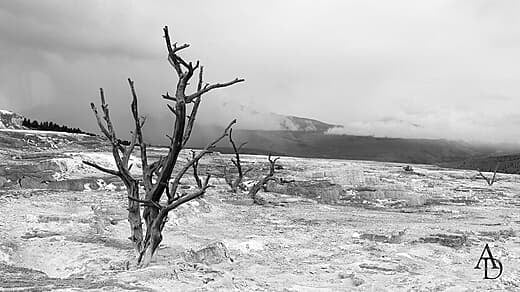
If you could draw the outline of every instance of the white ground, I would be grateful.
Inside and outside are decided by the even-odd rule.
[[[136,270],[127,263],[132,257],[125,211],[126,198],[123,192],[96,191],[60,192],[21,190],[6,191],[0,194],[0,263],[42,271],[54,279],[48,287],[115,290],[200,291],[224,290],[265,291],[518,291],[520,287],[520,216],[519,211],[520,177],[515,175],[499,175],[499,181],[489,187],[471,171],[451,170],[423,165],[413,165],[417,174],[405,173],[399,164],[351,161],[308,159],[284,157],[280,161],[284,168],[278,175],[299,180],[327,180],[340,184],[347,190],[346,195],[356,195],[356,188],[371,187],[378,190],[359,205],[328,205],[309,200],[272,194],[280,205],[267,207],[244,204],[249,201],[228,193],[222,179],[213,179],[214,188],[202,199],[183,207],[173,214],[167,226],[164,239],[155,261],[148,269]],[[213,265],[187,263],[180,256],[184,250],[201,248],[215,241],[222,241],[227,247],[233,260]],[[486,243],[490,243],[493,253],[504,265],[504,274],[497,280],[483,280],[483,271],[473,269]],[[466,240],[459,246],[451,247],[435,242],[428,243],[423,239],[436,234],[465,236]],[[86,158],[111,163],[107,153],[70,153],[73,161]],[[69,166],[63,170],[79,178],[83,169],[68,160]],[[27,278],[17,287],[42,287],[43,281]],[[244,156],[244,160],[265,166],[265,157]],[[15,286],[6,278],[0,277],[0,287]],[[224,158],[214,156],[205,163],[216,163]],[[392,238],[389,243],[376,238]],[[396,207],[392,202],[403,203]]]

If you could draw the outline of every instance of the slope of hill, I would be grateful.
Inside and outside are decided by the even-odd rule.
[[[367,136],[337,135],[330,135],[317,132],[237,130],[235,134],[235,141],[249,141],[243,151],[254,154],[270,152],[288,156],[345,159],[413,163],[423,163],[432,164],[449,161],[460,161],[478,155],[488,155],[494,152],[494,149],[474,146],[467,143],[444,140],[412,139],[382,138]],[[221,152],[231,152],[226,142],[219,144]],[[201,147],[208,142],[199,140],[191,145],[194,147]],[[212,130],[213,135],[218,131]]]
[[[261,130],[276,131],[281,130],[315,132],[313,131],[324,132],[330,129],[341,126],[327,123],[314,119],[261,111],[256,108],[232,102],[221,102],[210,100],[209,103],[202,106],[197,117],[201,125],[224,125],[237,118],[237,128],[252,130]]]
[[[317,132],[324,133],[330,129],[338,127],[342,127],[343,126],[325,123],[314,119],[303,118],[294,116],[283,116],[279,121],[282,130],[294,131],[313,132]]]
[[[43,121],[39,122],[35,120],[32,121],[23,116],[13,112],[6,110],[0,110],[0,129],[23,130],[29,130],[46,131],[57,132],[74,133],[85,134],[95,136],[95,135],[91,133],[85,132],[78,128],[72,128],[65,125],[60,125],[51,121]]]
[[[497,171],[503,173],[520,174],[520,154],[513,155],[491,156],[484,156],[472,157],[460,161],[456,161],[444,163],[443,162],[442,166],[454,168],[465,169],[470,169],[486,171],[490,172],[494,170],[498,163]]]
[[[0,129],[24,129],[26,128],[22,126],[22,124],[24,117],[22,116],[7,110],[0,110]]]
[[[99,136],[93,136],[84,134],[60,132],[19,129],[0,129],[0,156],[5,152],[14,155],[14,154],[24,156],[26,151],[35,151],[35,152],[52,150],[53,151],[72,150],[76,151],[91,150],[99,150],[104,149],[108,144],[106,140]]]
[[[475,145],[467,143],[442,140],[420,139],[378,138],[380,137],[329,134],[330,129],[343,127],[313,119],[263,112],[242,105],[231,103],[217,104],[210,108],[203,106],[199,123],[194,131],[189,145],[197,149],[205,146],[211,138],[216,136],[223,130],[213,125],[225,125],[235,117],[238,121],[234,132],[236,141],[249,141],[244,151],[253,154],[257,154],[270,152],[290,156],[366,160],[411,163],[436,163],[448,161],[459,161],[478,155],[487,155],[494,154],[503,149],[496,145]],[[167,125],[171,125],[171,116],[168,121],[159,119],[154,121],[152,117],[149,121],[148,127],[155,130],[145,131],[148,139],[155,145],[164,145],[168,142],[164,135],[165,131],[159,131]],[[219,151],[230,152],[228,141],[219,144]],[[514,153],[508,149],[507,153]],[[211,118],[211,123],[206,119]]]

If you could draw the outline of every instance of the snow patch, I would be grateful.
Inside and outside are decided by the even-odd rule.
[[[14,132],[27,134],[34,135],[38,134],[39,135],[44,135],[44,136],[48,135],[69,136],[89,136],[85,134],[75,133],[64,132],[50,131],[35,130],[15,129],[0,129],[0,131],[9,132]],[[39,136],[39,138],[44,138],[41,136]]]

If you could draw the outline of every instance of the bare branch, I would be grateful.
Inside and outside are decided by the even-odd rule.
[[[193,171],[193,175],[195,180],[198,187],[198,188],[202,188],[203,185],[201,180],[198,174],[198,169],[199,161],[194,159],[197,157],[195,151],[191,150],[192,158],[194,161],[192,165]]]
[[[245,172],[244,170],[244,175],[245,175],[252,171],[253,169],[254,171],[254,167],[252,167],[248,168]]]
[[[195,120],[197,114],[201,99],[199,96],[198,98],[194,99],[193,102],[193,106],[188,121],[185,132],[185,135],[183,143],[183,147],[186,145],[191,135]],[[199,72],[199,76],[198,80],[197,91],[199,91],[202,89],[203,77],[203,66],[201,66]]]
[[[197,92],[190,95],[186,97],[186,102],[192,102],[193,100],[214,89],[226,87],[230,86],[237,83],[245,81],[245,79],[241,79],[237,78],[233,80],[225,83],[218,83],[210,85],[208,84],[202,89],[197,91]]]
[[[93,162],[91,162],[83,160],[82,162],[87,165],[95,168],[99,170],[116,176],[121,177],[121,175],[120,171],[109,169],[101,166]]]
[[[249,142],[245,141],[247,142],[244,142],[239,146],[237,150],[239,151]]]
[[[173,52],[175,53],[181,50],[189,47],[191,45],[187,44],[184,44],[178,47],[177,46],[176,42],[174,45],[174,49]]]
[[[138,108],[138,97],[134,86],[134,82],[128,77],[128,82],[131,90],[132,96],[131,110],[135,125],[134,133],[138,143],[139,143],[140,149],[142,169],[142,174],[143,182],[144,186],[147,191],[151,189],[151,178],[148,172],[148,163],[147,150],[146,145],[143,138],[142,129],[146,120],[146,117],[139,117]],[[133,150],[134,145],[131,150]]]
[[[149,172],[150,170],[151,175],[157,174],[162,166],[162,164],[166,158],[165,156],[161,156],[158,160],[151,163],[149,167]]]
[[[143,200],[142,200],[128,196],[128,199],[141,203],[146,206],[154,207],[160,210],[160,209],[164,208],[163,206],[158,203],[153,201]]]
[[[96,106],[91,102],[91,107],[96,117],[96,119],[101,130],[109,140],[112,145],[112,153],[118,169],[119,175],[125,182],[129,182],[133,179],[130,175],[127,167],[127,163],[122,159],[120,153],[125,154],[125,149],[120,143],[116,136],[115,131],[110,118],[109,110],[108,105],[105,98],[104,92],[102,88],[100,88],[100,92],[101,106],[103,112],[103,116],[104,124],[101,117],[97,110]],[[106,124],[106,127],[103,125]]]
[[[104,133],[111,142],[114,149],[113,153],[115,158],[118,165],[122,162],[118,151],[124,153],[125,149],[121,145],[118,140],[116,136],[115,130],[110,119],[109,108],[105,98],[103,88],[99,88],[100,92],[101,106],[103,113],[103,118],[107,127],[102,127],[101,117],[98,115],[96,107],[91,102],[91,106],[95,114],[98,121],[98,124]]]
[[[192,77],[193,73],[199,66],[199,62],[198,61],[194,67],[191,62],[187,62],[180,57],[177,52],[190,46],[187,43],[178,47],[176,43],[172,45],[170,39],[168,28],[166,25],[163,29],[167,48],[168,52],[168,60],[174,68],[178,75],[179,79],[179,84],[177,85],[187,84],[187,81]],[[181,92],[184,92],[184,86],[178,87],[178,91],[180,89]],[[184,71],[181,66],[185,67],[187,71]]]
[[[176,111],[173,107],[168,104],[167,105],[167,106],[172,113],[177,117],[178,116]]]
[[[92,110],[93,111],[97,121],[99,127],[103,134],[108,138],[111,143],[113,143],[111,134],[108,131],[104,125],[96,107],[94,103],[90,103]]]
[[[166,25],[163,29],[164,33],[164,36],[168,53],[168,60],[177,73],[179,77],[182,77],[184,73],[183,72],[180,66],[180,64],[178,58],[175,54],[176,52],[188,47],[190,45],[186,44],[181,46],[182,47],[177,47],[175,42],[174,46],[171,45],[171,43],[168,28]]]
[[[166,95],[162,95],[162,96],[164,99],[172,101],[177,102],[177,99],[176,98],[169,95],[169,93],[164,94]]]
[[[230,133],[232,127],[236,122],[236,118],[224,129],[223,134],[211,142],[192,159],[186,164],[183,167],[177,174],[172,184],[171,192],[170,197],[174,197],[181,179],[190,167],[192,167],[194,163],[197,163],[203,156],[211,151],[216,145],[219,142]]]
[[[478,171],[480,176],[485,179],[488,185],[491,186],[493,185],[496,180],[496,177],[497,171],[499,167],[499,162],[497,162],[495,167],[493,175],[491,179],[486,177],[478,168],[477,171]]]
[[[243,146],[247,144],[247,142],[243,142],[238,148],[232,137],[232,128],[230,131],[229,137],[229,141],[232,146],[235,156],[235,158],[231,158],[232,163],[234,164],[237,170],[237,177],[233,180],[231,177],[227,178],[226,176],[226,181],[230,187],[232,191],[232,192],[236,193],[242,182],[244,175],[242,168],[240,157],[240,151]]]
[[[192,66],[192,71],[196,71],[199,67],[200,65],[200,61],[198,60],[197,59],[196,64],[193,68]],[[191,67],[191,63],[190,61],[190,65]]]
[[[229,140],[233,148],[235,155],[235,160],[231,159],[231,160],[236,167],[238,172],[239,176],[242,177],[242,170],[240,162],[239,150],[240,150],[236,145],[232,137],[232,129],[230,129]],[[241,147],[243,145],[242,143]]]
[[[130,144],[125,150],[124,154],[123,155],[123,165],[126,166],[128,165],[128,162],[130,158],[136,144],[137,140],[137,132],[135,131],[130,133],[132,134],[132,136]]]
[[[489,185],[490,182],[488,178],[479,170],[478,169],[479,174],[482,178],[486,180],[487,184]]]
[[[491,180],[491,184],[489,185],[492,185],[495,181],[497,172],[499,165],[498,161],[497,164],[496,164],[493,176]]]
[[[160,212],[165,214],[162,216],[166,216],[168,212],[187,202],[199,197],[204,194],[208,187],[213,187],[207,183],[209,183],[210,175],[207,175],[207,176],[202,187],[194,193],[183,196],[180,197],[172,202],[171,202],[165,207]],[[157,216],[160,217],[161,215]]]
[[[117,140],[114,128],[111,122],[108,105],[106,102],[104,94],[103,88],[100,88],[100,97],[102,102],[101,107],[103,111],[104,115],[103,117],[106,123],[108,130],[108,131],[111,136],[112,141],[117,141]]]
[[[193,66],[192,62],[187,62],[178,56],[177,57],[178,59],[181,64],[182,65],[188,70],[185,74],[185,78],[189,80],[192,76],[195,70],[199,67],[200,63],[201,62],[197,61],[195,66]]]

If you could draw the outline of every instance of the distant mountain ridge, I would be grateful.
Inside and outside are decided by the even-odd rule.
[[[313,132],[319,132],[324,133],[333,128],[344,127],[340,125],[335,125],[322,122],[314,119],[304,118],[293,116],[284,116],[285,118],[281,120],[280,125],[282,130],[296,131]]]
[[[246,130],[285,131],[318,132],[324,133],[332,128],[343,127],[339,125],[331,124],[314,119],[270,112],[264,112],[253,107],[231,102],[219,102],[210,100],[210,103],[202,106],[198,115],[197,120],[201,126],[225,125],[235,118],[237,121],[235,128]],[[169,113],[166,113],[168,118],[170,118]]]
[[[449,167],[472,169],[480,168],[484,170],[493,169],[498,159],[502,162],[500,169],[512,173],[520,173],[520,154],[520,149],[504,148],[499,146],[481,145],[457,141],[424,139],[383,138],[370,136],[338,135],[328,134],[329,130],[340,126],[326,123],[312,119],[268,113],[261,113],[255,112],[256,117],[269,118],[270,127],[277,130],[266,130],[237,128],[233,133],[236,142],[248,142],[243,153],[260,154],[272,153],[279,155],[320,158],[379,161],[409,163],[440,164]],[[195,128],[188,147],[195,148],[204,148],[210,140],[223,130],[219,127],[198,124]],[[0,129],[27,130],[23,125],[24,117],[18,114],[5,110],[0,110]],[[149,135],[147,140],[156,145],[165,145],[164,131],[158,129],[144,132]],[[223,140],[218,146],[218,151],[230,152],[228,140]]]
[[[343,135],[334,135],[317,132],[291,131],[269,131],[247,130],[236,130],[235,135],[235,140],[240,142],[247,141],[248,143],[242,152],[255,154],[266,153],[276,153],[280,155],[303,157],[356,160],[433,164],[444,162],[465,160],[475,156],[490,155],[497,150],[475,146],[469,143],[445,140],[388,138],[365,136]],[[219,151],[227,152],[231,150],[226,143],[220,143]],[[202,147],[202,144],[192,146]]]
[[[334,134],[331,130],[342,128],[342,126],[326,123],[319,120],[259,111],[253,108],[233,103],[218,103],[204,106],[199,114],[200,119],[196,125],[187,147],[198,148],[203,148],[223,130],[222,126],[228,124],[231,119],[236,118],[237,122],[233,132],[235,141],[240,143],[248,141],[242,152],[256,154],[275,153],[279,155],[319,158],[363,160],[410,163],[436,164],[446,162],[460,161],[479,156],[496,155],[520,153],[520,146],[514,147],[503,147],[499,145],[480,145],[473,143],[440,139],[391,138],[343,134]],[[147,140],[156,145],[166,145],[167,141],[163,133],[170,131],[171,117],[167,119],[150,120],[144,132]],[[229,143],[227,139],[218,144],[218,151],[230,152]]]

